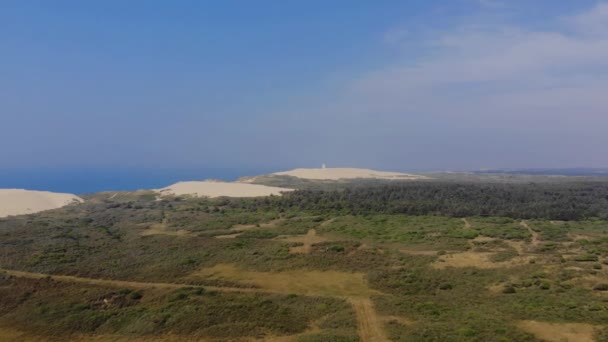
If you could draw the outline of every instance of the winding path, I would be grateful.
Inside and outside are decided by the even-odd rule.
[[[538,246],[540,243],[539,234],[531,228],[527,221],[523,220],[520,223],[521,226],[527,229],[532,236],[532,242],[531,242],[533,246]]]

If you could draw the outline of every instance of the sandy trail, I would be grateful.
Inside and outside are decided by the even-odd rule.
[[[350,298],[349,301],[353,307],[358,321],[358,330],[359,336],[362,342],[380,342],[389,341],[384,332],[383,326],[383,322],[376,312],[372,302],[369,298]]]
[[[472,226],[470,222],[465,218],[462,218],[462,220],[464,223],[464,228],[468,229],[472,228]]]
[[[525,220],[520,221],[520,225],[528,230],[532,236],[532,240],[531,244],[534,246],[538,246],[540,243],[539,234],[533,230]]]
[[[319,226],[320,227],[325,227],[333,223],[336,219],[337,218],[332,218],[327,220],[326,220],[322,222]]]
[[[49,278],[56,281],[94,285],[113,287],[144,289],[178,289],[186,287],[201,287],[209,291],[228,292],[257,293],[274,293],[272,291],[250,288],[216,287],[214,286],[199,286],[190,284],[168,283],[144,282],[105,279],[78,277],[74,276],[54,275],[21,271],[2,269],[0,267],[0,273],[4,273],[16,277],[32,279],[42,279]]]

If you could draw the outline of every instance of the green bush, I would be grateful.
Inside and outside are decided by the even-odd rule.
[[[574,258],[575,261],[582,262],[597,262],[598,260],[598,256],[591,254],[587,254],[585,255],[581,255]]]

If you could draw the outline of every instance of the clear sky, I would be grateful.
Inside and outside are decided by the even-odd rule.
[[[54,1],[0,0],[0,168],[143,167],[236,167],[280,169],[296,167],[347,166],[400,170],[523,167],[608,167],[608,2],[539,0],[433,0],[179,1]]]

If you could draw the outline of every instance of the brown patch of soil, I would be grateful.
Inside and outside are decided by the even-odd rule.
[[[293,270],[281,272],[258,272],[242,270],[234,265],[228,264],[219,264],[211,268],[206,268],[195,272],[188,277],[193,278],[205,278],[210,279],[225,280],[253,285],[268,292],[291,294],[314,295],[340,297],[344,298],[349,296],[364,297],[374,294],[378,294],[380,292],[370,289],[363,273],[353,273],[334,271],[319,271]]]
[[[261,339],[254,339],[251,341],[262,342],[294,342],[298,341],[301,337],[318,333],[322,331],[317,324],[313,322],[307,330],[301,333],[293,335],[283,336],[266,336]]]
[[[436,256],[438,255],[438,251],[428,250],[405,249],[399,249],[399,252],[410,255],[415,255],[432,256]]]
[[[528,320],[526,321],[521,321],[516,325],[521,329],[533,335],[538,339],[550,342],[595,342],[593,337],[598,328],[598,327],[590,324],[580,323],[552,323]]]
[[[46,341],[47,339],[39,337],[32,336],[25,332],[11,328],[7,327],[0,327],[0,341],[13,342],[39,342]]]
[[[431,264],[434,268],[442,269],[449,267],[454,267],[458,268],[471,267],[486,269],[495,268],[514,267],[528,264],[533,258],[530,256],[519,256],[515,257],[510,260],[501,262],[494,262],[490,260],[494,253],[487,252],[479,252],[467,251],[467,252],[448,254],[440,256],[438,260]]]
[[[587,240],[591,240],[595,238],[594,236],[579,234],[568,233],[568,237],[574,241]]]
[[[233,239],[241,235],[243,233],[235,233],[237,232],[229,234],[221,235],[219,235],[213,236],[217,239]]]
[[[505,284],[499,283],[501,284],[495,284],[487,287],[487,288],[491,293],[495,294],[499,294],[503,293],[504,287],[505,289]]]

